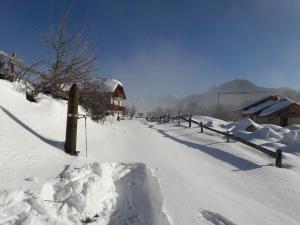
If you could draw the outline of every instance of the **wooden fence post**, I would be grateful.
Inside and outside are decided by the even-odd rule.
[[[161,123],[162,118],[160,115],[159,120]]]
[[[164,114],[163,118],[163,122],[166,122],[166,115]]]
[[[201,132],[202,134],[203,132],[203,122],[200,122]]]
[[[181,123],[181,112],[179,111],[178,124],[179,126]]]
[[[192,116],[190,114],[189,121],[189,128],[191,128]]]
[[[282,168],[282,150],[278,149],[277,151],[276,149],[276,164],[275,162],[276,167],[281,168]]]
[[[227,143],[229,143],[229,131],[227,131],[226,134],[227,139]]]
[[[77,155],[76,149],[77,129],[77,118],[79,99],[79,92],[78,88],[76,84],[73,84],[69,92],[68,106],[67,119],[66,133],[65,146],[65,152],[72,155]]]
[[[167,115],[168,121],[167,121],[169,124],[170,120],[170,115],[169,114]]]

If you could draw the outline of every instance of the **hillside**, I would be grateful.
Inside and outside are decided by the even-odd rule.
[[[78,137],[78,149],[81,153],[78,157],[68,156],[63,151],[66,117],[66,102],[52,99],[46,96],[40,96],[38,103],[27,102],[20,85],[0,80],[0,120],[1,124],[0,137],[0,224],[82,224],[93,221],[92,224],[172,225],[220,224],[231,225],[237,224],[250,225],[256,224],[265,225],[299,224],[300,196],[300,164],[298,152],[286,153],[282,170],[274,166],[274,160],[240,143],[234,142],[226,143],[224,137],[208,132],[200,134],[200,127],[187,128],[185,124],[179,126],[175,123],[166,124],[150,123],[138,120],[123,120],[119,122],[110,117],[103,125],[87,120],[88,144],[88,158],[85,157],[84,121],[79,120]],[[226,122],[206,117],[197,118],[224,128]]]

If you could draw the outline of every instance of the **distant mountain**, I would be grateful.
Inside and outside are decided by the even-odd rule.
[[[207,106],[212,105],[216,105],[218,101],[218,92],[253,92],[250,94],[220,94],[220,105],[230,105],[234,107],[248,100],[265,96],[273,94],[277,94],[283,97],[287,97],[291,98],[296,101],[300,102],[300,92],[295,90],[284,87],[278,88],[268,88],[259,86],[247,80],[243,79],[236,79],[224,83],[218,86],[212,85],[206,92],[189,95],[185,97],[181,98],[174,96],[166,96],[158,98],[150,97],[139,97],[131,98],[130,96],[127,105],[135,104],[139,110],[139,111],[146,112],[155,110],[157,107],[166,108],[173,108],[180,104],[186,106],[191,103],[196,103],[199,105],[203,105]],[[258,93],[260,92],[267,92],[265,93]]]
[[[259,91],[265,91],[269,89],[267,88],[261,87],[256,85],[249,81],[244,79],[234,79],[236,80],[229,81],[224,83],[218,87],[217,86],[215,90],[209,90],[212,91],[224,92],[227,91],[237,92],[246,91],[252,92]]]
[[[217,104],[218,98],[218,93],[227,92],[252,92],[252,94],[220,94],[220,103],[228,105],[237,105],[249,99],[259,97],[276,93],[277,90],[258,86],[247,80],[242,79],[234,79],[236,80],[229,81],[224,83],[219,86],[214,86],[216,85],[211,86],[207,92],[200,94],[189,95],[181,100],[188,103],[191,102],[196,102],[199,104],[209,105],[213,105]],[[267,93],[257,93],[259,92],[269,92]]]

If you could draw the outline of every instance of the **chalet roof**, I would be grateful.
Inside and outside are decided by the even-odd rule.
[[[248,110],[252,107],[256,106],[267,101],[271,99],[276,100],[280,99],[279,98],[279,96],[275,95],[270,95],[272,96],[268,96],[252,100],[251,100],[240,105],[236,110],[237,111]]]
[[[280,111],[294,104],[296,104],[295,102],[287,98],[283,98],[285,99],[282,99],[276,102],[269,107],[263,110],[259,115],[259,116],[264,117],[264,116],[268,116],[275,113]]]
[[[243,112],[242,116],[243,115],[251,115],[256,114],[265,109],[269,107],[275,103],[276,101],[277,100],[270,99],[269,100],[262,102],[262,103],[252,107],[247,110],[248,111]]]
[[[104,85],[107,86],[109,92],[114,92],[118,85],[121,85],[119,86],[123,87],[123,84],[120,82],[114,79],[105,79],[104,81]]]
[[[112,94],[114,98],[115,97],[118,97],[125,100],[126,98],[126,97],[123,84],[120,82],[114,79],[107,78],[103,78],[97,77],[91,82],[95,82],[100,84],[104,86],[102,91],[108,94]]]

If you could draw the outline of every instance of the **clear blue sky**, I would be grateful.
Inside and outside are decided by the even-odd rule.
[[[184,95],[203,92],[213,84],[219,84],[225,81],[237,78],[249,79],[257,84],[272,87],[285,86],[300,89],[300,1],[294,0],[232,0],[192,0],[188,1],[164,0],[87,0],[75,0],[74,6],[70,19],[70,26],[87,25],[90,32],[92,41],[98,45],[99,63],[99,74],[108,77],[113,77],[123,82],[129,95],[162,95],[171,94]],[[63,0],[0,0],[0,49],[10,52],[15,52],[26,62],[31,62],[46,54],[39,40],[39,32],[46,29],[49,17],[48,12],[52,1],[53,5],[53,18],[56,18],[63,5]]]

